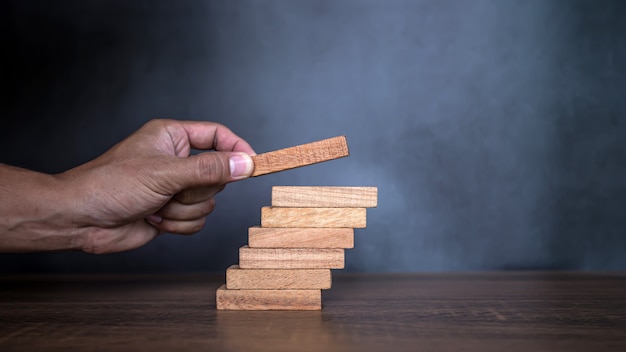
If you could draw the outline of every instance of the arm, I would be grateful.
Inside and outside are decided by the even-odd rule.
[[[70,207],[62,196],[63,185],[58,178],[53,176],[0,164],[0,252],[26,252],[38,249],[44,250],[80,249],[81,244],[76,229],[72,228],[72,214],[66,213]]]
[[[166,120],[153,120],[99,157],[85,164],[58,175],[49,175],[0,164],[0,252],[22,252],[68,250],[81,250],[91,253],[110,253],[137,248],[153,239],[162,231],[183,234],[198,232],[204,224],[204,219],[213,209],[215,196],[227,183],[248,177],[254,168],[249,155],[255,154],[249,144],[225,127],[216,123]],[[192,149],[217,151],[190,156]]]

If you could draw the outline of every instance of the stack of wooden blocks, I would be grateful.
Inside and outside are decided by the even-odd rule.
[[[377,187],[323,187],[277,186],[272,189],[272,206],[262,208],[261,225],[249,228],[248,245],[239,249],[239,265],[233,265],[226,271],[226,283],[216,291],[217,310],[320,310],[322,306],[321,290],[331,288],[331,269],[344,269],[344,249],[354,248],[354,228],[366,228],[366,208],[377,207]]]

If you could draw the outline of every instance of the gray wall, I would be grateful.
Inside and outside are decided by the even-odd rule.
[[[347,135],[352,157],[229,185],[219,197],[217,207],[201,234],[191,237],[167,235],[136,251],[100,257],[78,253],[0,255],[0,271],[222,271],[237,260],[237,248],[246,243],[246,228],[259,223],[260,207],[269,204],[271,185],[371,185],[379,187],[379,208],[368,210],[368,228],[357,231],[356,248],[346,253],[347,271],[417,271],[533,269],[626,270],[626,2],[582,0],[386,1],[29,1],[2,2],[2,46],[1,162],[57,173],[95,157],[154,116],[224,122],[261,152],[342,134]]]

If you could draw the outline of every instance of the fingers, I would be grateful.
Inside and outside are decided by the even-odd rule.
[[[198,219],[185,221],[163,219],[160,223],[156,224],[149,221],[152,225],[161,231],[170,233],[175,234],[179,234],[188,235],[193,234],[201,230],[205,223],[205,218]]]
[[[229,128],[217,123],[193,121],[179,121],[187,133],[190,143],[195,149],[206,150],[241,152],[251,155],[256,153],[246,141],[232,132]]]
[[[255,155],[254,151],[247,142],[223,125],[214,122],[163,120],[153,120],[143,126],[136,134],[135,139],[142,142],[131,148],[134,153],[148,141],[152,151],[159,151],[151,161],[155,168],[149,168],[151,175],[145,179],[151,189],[159,194],[168,195],[176,194],[186,189],[193,188],[222,185],[249,177],[252,173],[254,168],[253,161],[250,155]],[[191,148],[203,150],[216,150],[191,156]],[[167,158],[163,154],[172,156]],[[153,140],[155,136],[160,137]]]
[[[159,216],[164,220],[181,221],[188,221],[202,218],[210,214],[215,209],[215,201],[213,197],[204,201],[189,205],[181,203],[176,200],[172,200],[155,214]]]
[[[175,199],[170,200],[166,205],[155,214],[148,217],[146,220],[155,227],[161,231],[178,234],[192,234],[201,230],[205,223],[205,217],[213,211],[215,207],[215,202],[214,198],[210,198],[191,204],[185,204]],[[194,195],[188,197],[200,197],[201,194],[205,195],[218,192],[220,190],[214,189],[211,190],[203,189],[198,192],[187,192]]]
[[[175,195],[174,198],[177,201],[183,204],[192,204],[196,203],[213,198],[216,194],[222,191],[225,187],[225,185],[219,185],[217,186],[213,186],[190,189],[185,190]]]
[[[243,179],[248,177],[252,174],[254,167],[253,161],[249,155],[245,153],[221,152],[208,152],[191,156],[187,158],[178,158],[174,167],[164,167],[158,171],[162,173],[162,177],[173,186],[173,193],[177,193],[185,189],[211,186],[221,186],[230,182]]]
[[[199,121],[158,120],[153,120],[147,124],[155,125],[155,129],[165,128],[175,145],[182,144],[188,144],[193,148],[200,150],[211,150],[229,152],[242,152],[252,156],[256,154],[251,146],[242,138],[237,135],[225,126],[215,122]]]

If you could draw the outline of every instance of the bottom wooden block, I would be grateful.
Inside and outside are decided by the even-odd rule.
[[[218,310],[321,310],[322,306],[321,297],[321,290],[228,290],[224,284],[216,291],[216,304]]]

